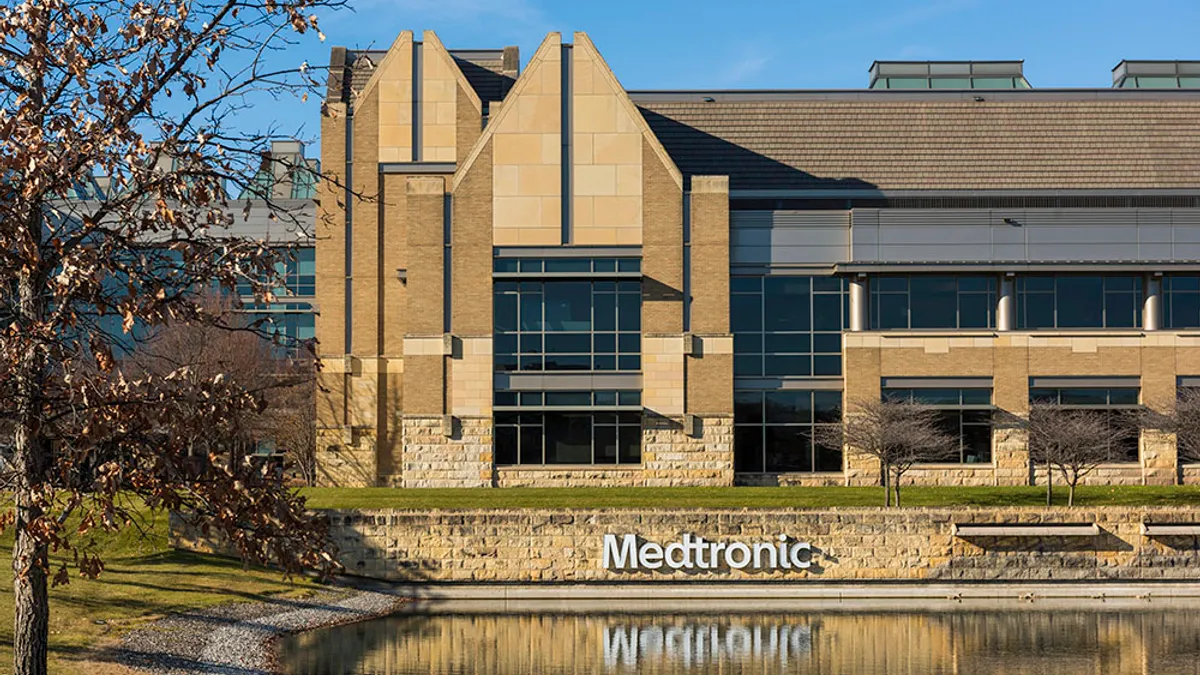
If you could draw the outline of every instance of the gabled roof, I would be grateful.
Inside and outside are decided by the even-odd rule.
[[[732,189],[850,188],[855,189],[1108,189],[1200,188],[1200,97],[1138,97],[1113,95],[1112,89],[1102,95],[1049,95],[1043,91],[997,97],[990,93],[978,101],[970,95],[899,97],[858,92],[793,94],[768,92],[687,96],[669,92],[630,92],[646,120],[685,175],[729,175]]]

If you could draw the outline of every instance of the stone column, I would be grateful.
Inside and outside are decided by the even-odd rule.
[[[866,330],[868,325],[868,310],[869,302],[868,295],[867,280],[865,276],[858,276],[850,279],[849,298],[849,330],[853,332],[860,332]]]
[[[996,326],[999,331],[1011,331],[1015,329],[1015,278],[1008,275],[1001,275],[999,282],[999,291],[996,312]]]
[[[1162,305],[1162,277],[1155,275],[1147,275],[1145,282],[1145,289],[1143,309],[1143,328],[1147,331],[1156,331],[1161,329],[1163,324]]]

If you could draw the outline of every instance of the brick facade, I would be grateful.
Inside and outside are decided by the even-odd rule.
[[[627,94],[587,35],[547,36],[518,77],[515,49],[450,52],[432,32],[401,32],[387,52],[336,50],[322,125],[323,170],[316,228],[317,337],[323,362],[317,405],[317,454],[321,484],[355,486],[798,485],[876,485],[881,479],[877,461],[846,447],[841,471],[734,474],[734,389],[841,389],[845,415],[855,415],[855,402],[880,398],[883,378],[989,378],[995,406],[1014,420],[1028,413],[1030,378],[1057,376],[1137,377],[1145,407],[1169,412],[1179,377],[1200,375],[1200,337],[1168,331],[1038,332],[990,331],[844,331],[839,373],[737,379],[730,275],[855,276],[834,263],[776,261],[774,249],[809,247],[844,245],[814,213],[857,228],[855,207],[811,204],[785,212],[796,221],[738,229],[731,213],[755,210],[769,222],[786,207],[754,204],[798,200],[842,187],[854,191],[991,188],[1120,189],[1088,160],[1096,144],[1057,146],[1071,162],[1036,173],[1037,146],[1020,158],[1021,176],[978,178],[1007,162],[986,161],[1000,110],[1004,123],[1036,131],[1003,134],[1036,145],[1048,136],[1035,130],[1064,116],[1046,101],[870,101],[710,96]],[[496,372],[495,259],[636,257],[641,267],[640,372],[621,373],[621,389],[641,390],[641,462],[633,465],[506,466],[495,463],[496,389],[511,373]],[[1046,480],[1030,463],[1023,433],[1012,424],[995,425],[990,463],[919,466],[904,477],[915,484],[1018,485]],[[1200,469],[1181,466],[1170,435],[1145,432],[1138,463],[1100,467],[1088,482],[1159,485],[1199,481]],[[1158,102],[1076,102],[1085,128],[1134,130],[1131,120],[1164,110]],[[1137,183],[1140,190],[1200,184],[1192,167],[1166,162],[1159,185]],[[920,161],[940,158],[923,174],[896,162],[914,137],[930,147]],[[1167,115],[1162,131],[1174,146],[1192,139]],[[542,373],[523,369],[525,393]],[[1104,161],[1129,166],[1122,150]]]

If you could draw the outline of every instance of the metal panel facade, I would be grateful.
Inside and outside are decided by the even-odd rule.
[[[851,245],[853,262],[1026,262],[1031,263],[1105,261],[1151,262],[1200,260],[1200,209],[862,209],[852,211]]]
[[[849,259],[850,220],[848,211],[735,211],[730,213],[731,241],[730,259],[733,264],[778,265],[835,264]]]

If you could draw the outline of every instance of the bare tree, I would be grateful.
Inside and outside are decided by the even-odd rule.
[[[1175,435],[1177,451],[1179,462],[1200,462],[1200,389],[1193,387],[1179,387],[1173,407],[1169,412],[1159,412],[1148,409],[1143,418],[1144,428],[1155,429]]]
[[[832,447],[844,447],[872,456],[880,462],[886,506],[891,506],[894,491],[896,507],[901,505],[900,490],[902,477],[916,464],[947,459],[957,448],[957,439],[941,430],[939,410],[923,403],[894,399],[852,401],[842,425],[832,425],[816,428],[817,441]]]
[[[243,461],[248,453],[254,452],[258,443],[268,441],[283,449],[282,455],[292,462],[311,464],[314,417],[310,410],[314,405],[315,372],[312,366],[311,344],[282,344],[283,340],[264,341],[259,333],[267,322],[237,311],[235,298],[212,293],[200,306],[211,318],[205,321],[180,321],[163,326],[139,345],[131,360],[142,367],[145,373],[161,377],[184,368],[202,379],[223,378],[261,397],[264,405],[259,409],[240,410],[228,420],[228,428],[217,431],[198,428],[190,440],[190,452],[194,455],[216,455],[232,463]],[[283,467],[294,468],[307,478],[312,472],[311,466]]]
[[[1122,458],[1122,445],[1137,435],[1138,427],[1136,415],[1098,409],[1070,408],[1054,403],[1033,403],[1026,425],[1031,462],[1046,466],[1047,488],[1047,506],[1052,505],[1053,485],[1053,473],[1058,472],[1068,487],[1068,506],[1073,505],[1077,486],[1083,478],[1102,464],[1118,461]]]
[[[264,395],[222,374],[207,376],[184,365],[164,373],[146,371],[124,356],[159,327],[180,321],[221,325],[221,318],[203,310],[203,292],[216,287],[232,293],[239,283],[249,284],[259,302],[270,302],[281,283],[274,270],[275,256],[267,242],[236,238],[228,232],[234,210],[226,195],[241,192],[256,173],[272,132],[245,129],[252,103],[321,91],[321,84],[304,63],[287,63],[282,48],[317,32],[315,12],[341,4],[334,0],[39,0],[0,5],[0,280],[0,417],[12,423],[12,461],[5,479],[12,503],[0,523],[14,530],[14,671],[19,675],[45,674],[49,616],[48,583],[67,583],[71,567],[92,578],[104,568],[90,544],[97,533],[130,527],[138,516],[136,504],[191,513],[253,562],[275,561],[286,570],[333,565],[321,519],[305,510],[302,498],[238,464],[197,462],[189,450],[196,435],[237,434],[242,412],[265,406]],[[78,200],[96,175],[107,177],[102,199]],[[267,198],[282,230],[301,225]]]

